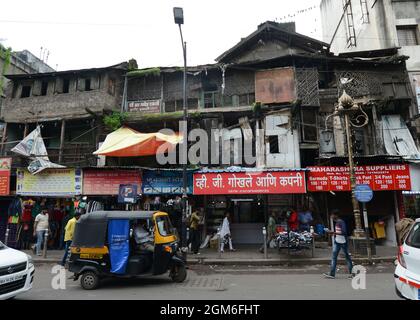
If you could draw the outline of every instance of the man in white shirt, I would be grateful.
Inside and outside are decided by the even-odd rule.
[[[141,248],[139,249],[144,250],[154,252],[154,238],[153,234],[148,231],[144,221],[143,225],[140,223],[135,226],[134,231],[134,237],[136,244]]]
[[[34,224],[34,231],[33,236],[37,236],[36,249],[36,253],[37,255],[41,255],[41,246],[45,236],[45,233],[48,232],[49,228],[49,216],[46,209],[44,209],[36,216]]]

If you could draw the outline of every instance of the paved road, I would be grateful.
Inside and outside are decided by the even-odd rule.
[[[29,292],[18,297],[18,299],[80,299],[84,300],[95,299],[122,299],[126,300],[137,299],[169,299],[206,300],[219,299],[236,299],[240,300],[263,299],[297,299],[301,300],[312,299],[387,299],[398,299],[394,292],[393,271],[395,266],[388,264],[369,267],[366,274],[366,290],[353,290],[352,281],[345,278],[344,270],[340,270],[335,280],[325,279],[320,274],[325,271],[325,266],[310,266],[303,268],[245,267],[191,266],[187,280],[182,284],[173,284],[167,276],[139,279],[110,279],[103,282],[100,288],[94,291],[86,291],[80,288],[79,283],[71,280],[66,280],[66,290],[53,290],[51,284],[53,275],[51,271],[52,265],[42,265],[37,267],[35,277],[34,288]]]

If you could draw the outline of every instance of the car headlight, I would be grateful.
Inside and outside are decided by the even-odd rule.
[[[33,258],[29,255],[27,255],[28,259],[28,269],[32,268],[33,266],[34,268]]]

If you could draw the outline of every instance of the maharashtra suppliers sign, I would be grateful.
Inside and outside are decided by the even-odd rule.
[[[400,191],[411,190],[410,170],[408,165],[401,164],[380,165],[362,166],[355,167],[356,179],[356,185],[360,184],[369,185],[373,191]],[[313,167],[308,167],[308,192],[335,191],[350,191],[351,187],[349,167],[345,166],[317,166]]]
[[[140,190],[141,186],[141,179],[139,170],[84,170],[83,175],[83,195],[118,195],[120,190],[120,185],[125,185],[129,184],[137,186],[137,190]]]
[[[145,100],[141,101],[129,101],[128,104],[128,111],[131,112],[152,113],[160,113],[160,100]]]
[[[260,172],[239,172],[235,173],[231,172],[211,173],[194,173],[193,190],[194,195],[251,194],[301,194],[306,192],[305,172],[301,171],[284,171],[276,172],[262,171]]]
[[[0,158],[0,196],[6,196],[10,194],[10,172],[11,168],[12,158]]]
[[[32,174],[25,169],[17,169],[17,181],[16,192],[18,195],[39,196],[64,196],[80,195],[82,192],[82,169],[47,169],[35,175]]]

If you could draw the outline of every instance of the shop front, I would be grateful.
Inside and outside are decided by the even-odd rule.
[[[411,191],[403,191],[400,199],[402,200],[403,206],[402,210],[404,211],[404,215],[409,218],[414,219],[420,218],[420,163],[409,163],[410,170],[411,186]]]
[[[204,204],[207,235],[212,235],[216,233],[222,222],[226,213],[229,213],[231,220],[231,232],[234,243],[241,244],[261,244],[263,240],[262,228],[266,223],[269,212],[274,210],[279,213],[284,209],[288,209],[296,203],[297,198],[301,198],[306,192],[305,171],[300,169],[290,170],[273,169],[263,170],[236,168],[221,170],[204,170],[194,173],[194,197]]]
[[[399,199],[403,191],[407,191],[411,189],[410,169],[408,165],[402,164],[375,165],[361,166],[356,167],[356,183],[370,186],[374,193],[373,199],[365,205],[367,214],[364,218],[363,211],[363,204],[360,203],[362,222],[364,228],[367,221],[371,237],[377,240],[377,244],[392,245],[396,244],[395,224],[403,215]],[[324,208],[325,215],[324,218],[331,225],[331,221],[329,221],[329,213],[334,209],[338,209],[342,214],[344,219],[349,226],[349,230],[353,230],[355,226],[351,198],[351,188],[349,170],[348,166],[320,166],[316,167],[309,167],[308,178],[308,192],[322,201],[320,208]]]
[[[141,171],[138,169],[134,169],[130,170],[126,169],[83,169],[83,195],[87,197],[87,203],[86,208],[88,212],[100,210],[124,210],[128,208],[136,210],[140,209],[136,198],[129,201],[125,196],[119,194],[128,187],[131,186],[131,190],[136,190],[137,194],[135,198],[141,193],[142,182],[141,177]],[[127,202],[133,202],[130,204]]]

